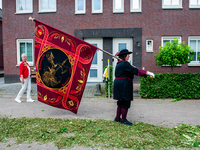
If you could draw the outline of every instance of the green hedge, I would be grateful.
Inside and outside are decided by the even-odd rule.
[[[164,73],[160,74],[155,74],[155,78],[153,79],[148,78],[150,77],[140,77],[141,84],[140,87],[140,93],[141,97],[146,98],[171,98],[196,99],[200,99],[200,73]]]

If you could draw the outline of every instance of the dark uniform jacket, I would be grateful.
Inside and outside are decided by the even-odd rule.
[[[116,66],[115,71],[114,89],[113,93],[114,95],[114,99],[119,100],[123,100],[132,101],[133,99],[133,81],[134,75],[138,75],[138,69],[132,66],[129,62],[125,61],[119,61]]]

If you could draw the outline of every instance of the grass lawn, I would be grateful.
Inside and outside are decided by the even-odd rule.
[[[34,142],[45,143],[52,142],[59,148],[73,147],[75,145],[88,147],[117,148],[144,149],[161,149],[180,148],[184,148],[188,149],[200,147],[200,126],[193,126],[182,124],[172,128],[153,125],[141,122],[134,122],[132,126],[128,126],[119,124],[112,121],[97,119],[99,120],[77,119],[68,120],[70,119],[38,118],[18,118],[10,119],[7,117],[0,117],[0,142],[5,142],[11,139],[15,139],[17,144],[23,143],[28,141],[30,143]]]

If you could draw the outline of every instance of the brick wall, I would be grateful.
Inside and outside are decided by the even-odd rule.
[[[158,49],[161,44],[161,37],[164,36],[181,36],[182,40],[186,42],[187,45],[188,43],[188,36],[199,36],[200,34],[200,28],[198,27],[200,24],[200,19],[199,21],[200,14],[200,10],[198,9],[189,9],[189,1],[185,0],[182,1],[182,3],[183,9],[173,10],[162,10],[162,1],[154,0],[155,3],[149,1],[145,1],[148,3],[143,3],[143,14],[144,12],[143,19],[145,20],[143,26],[143,40],[142,46],[143,44],[142,57],[142,66],[146,68],[145,69],[154,71],[155,72],[160,73],[165,72],[169,72],[171,71],[170,67],[159,67],[155,66],[155,59],[153,58],[154,54],[158,54]],[[174,68],[174,72],[181,72],[179,73],[188,72],[198,72],[200,71],[200,67],[188,67],[186,63],[180,67],[176,67]],[[154,53],[146,53],[146,39],[150,39],[149,38],[153,39],[154,46]]]
[[[189,9],[189,0],[183,0],[182,3],[183,9],[173,10],[162,10],[162,0],[142,0],[142,13],[130,13],[130,1],[124,1],[124,14],[113,14],[112,9],[112,4],[113,0],[103,0],[103,14],[91,14],[91,0],[86,1],[86,15],[75,15],[75,1],[67,0],[57,0],[57,13],[38,13],[38,0],[33,0],[33,14],[16,14],[16,0],[3,0],[3,34],[4,56],[4,71],[5,75],[10,76],[17,77],[19,73],[18,67],[16,66],[17,62],[16,39],[21,38],[34,38],[34,23],[28,20],[28,17],[31,16],[43,22],[68,33],[74,35],[75,29],[101,29],[124,28],[142,28],[141,64],[137,64],[147,70],[159,73],[166,72],[170,72],[170,67],[159,67],[155,66],[155,60],[153,56],[158,53],[158,48],[161,44],[161,36],[181,36],[183,41],[188,42],[188,36],[194,35],[199,37],[200,33],[200,9]],[[189,67],[185,64],[180,67],[175,67],[174,72],[199,72],[199,67]],[[146,39],[153,39],[154,53],[146,53]],[[136,59],[137,55],[133,55],[133,59]]]

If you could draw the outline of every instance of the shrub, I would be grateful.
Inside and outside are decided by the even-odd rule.
[[[140,93],[141,97],[146,98],[171,98],[198,99],[200,98],[200,73],[163,73],[161,74],[156,74],[154,79],[147,78],[143,77],[140,77],[141,84],[140,89]]]
[[[173,72],[173,67],[179,65],[183,64],[188,63],[192,60],[192,58],[191,54],[195,52],[184,42],[178,43],[178,39],[177,38],[173,38],[175,39],[171,42],[170,41],[166,43],[164,47],[159,46],[159,54],[155,54],[154,57],[156,59],[155,64],[158,66],[169,65],[171,68],[171,72]]]

